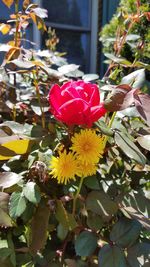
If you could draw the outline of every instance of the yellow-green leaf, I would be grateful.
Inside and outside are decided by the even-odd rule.
[[[12,141],[5,143],[1,145],[0,146],[0,160],[7,160],[13,157],[13,156],[26,154],[26,153],[30,151],[32,146],[34,142],[33,140],[15,140],[13,141]]]
[[[14,3],[14,0],[2,0],[5,5],[10,8],[13,3]]]

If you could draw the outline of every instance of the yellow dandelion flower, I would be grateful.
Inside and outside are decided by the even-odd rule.
[[[80,176],[82,177],[86,177],[91,176],[95,174],[96,174],[97,169],[97,165],[95,164],[87,163],[89,164],[83,164],[79,162],[79,166]]]
[[[70,151],[67,155],[67,152],[65,151],[61,153],[59,153],[59,157],[57,157],[53,156],[51,160],[50,166],[51,170],[50,174],[54,177],[52,178],[56,178],[59,184],[62,183],[66,184],[71,180],[75,180],[75,175],[78,175],[78,164],[76,160],[75,155],[71,152]]]
[[[82,162],[84,164],[94,164],[98,162],[100,157],[103,152],[104,148],[104,138],[97,135],[95,131],[91,129],[84,129],[86,130],[81,130],[81,132],[77,134],[77,132],[72,138],[72,145],[71,150],[75,153],[78,158],[78,160]]]

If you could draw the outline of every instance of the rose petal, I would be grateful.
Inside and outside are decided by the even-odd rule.
[[[62,118],[65,123],[68,124],[75,124],[80,125],[85,124],[85,120],[87,115],[88,117],[90,110],[86,102],[81,99],[77,98],[78,99],[73,99],[62,105],[59,110],[61,113]]]
[[[61,91],[61,89],[58,84],[54,84],[56,85],[53,85],[49,93],[49,102],[51,106],[51,109],[57,111],[58,113],[59,108],[62,104]]]
[[[90,118],[92,122],[94,122],[101,118],[103,116],[104,116],[107,111],[104,106],[104,103],[102,103],[99,105],[91,108],[91,113]]]

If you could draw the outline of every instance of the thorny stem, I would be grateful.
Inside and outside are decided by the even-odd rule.
[[[83,175],[80,180],[80,182],[76,193],[73,200],[73,208],[72,212],[73,216],[75,215],[76,207],[76,202],[80,193],[81,188],[83,183],[84,177]]]

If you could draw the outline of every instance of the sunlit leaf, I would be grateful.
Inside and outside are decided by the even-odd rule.
[[[46,32],[47,29],[44,22],[41,17],[37,16],[34,12],[31,12],[30,15],[31,18],[36,25],[39,30],[45,30]]]
[[[105,100],[104,104],[107,110],[112,112],[122,110],[127,108],[134,102],[134,98],[133,97],[134,91],[129,85],[125,84],[121,85],[120,85],[115,88],[112,93],[109,97],[109,98]]]
[[[144,136],[138,137],[137,140],[140,145],[145,149],[150,151],[150,135],[146,135]]]
[[[124,207],[120,210],[124,211],[125,210],[130,217],[131,219],[135,219],[136,220],[145,228],[149,231],[150,231],[150,222],[149,218],[146,217],[141,213],[132,207]]]
[[[11,27],[9,24],[5,24],[4,23],[0,24],[0,30],[2,33],[4,35],[8,33],[10,31]]]
[[[13,193],[10,198],[10,202],[9,211],[10,216],[15,219],[16,218],[18,217],[25,211],[26,207],[26,202],[25,198],[21,192],[13,192]]]
[[[39,187],[35,184],[37,183],[32,182],[28,182],[23,189],[23,193],[26,198],[31,202],[35,204],[39,203],[41,198]]]
[[[116,131],[115,134],[115,141],[116,143],[128,157],[138,162],[139,164],[144,165],[145,165],[146,161],[146,159],[145,157],[135,144],[133,143],[131,139],[129,139],[127,135],[124,133]]]
[[[99,76],[96,74],[85,74],[87,75],[83,75],[82,79],[86,82],[94,81],[99,79]]]
[[[46,9],[38,7],[37,7],[33,9],[34,13],[38,16],[42,18],[47,18],[48,16],[48,11]]]
[[[66,74],[73,71],[77,70],[79,67],[79,65],[71,64],[66,64],[68,65],[64,65],[58,68],[58,70],[60,73],[65,75]]]
[[[131,85],[134,89],[138,89],[136,88],[140,89],[144,84],[145,80],[145,70],[143,69],[139,69],[141,70],[137,70],[124,77],[123,78],[121,82],[123,84],[127,84]]]
[[[0,188],[4,189],[7,188],[8,188],[16,184],[22,179],[21,175],[15,174],[17,173],[9,172],[2,172],[4,173],[0,173]]]
[[[34,142],[33,140],[13,140],[15,141],[11,141],[4,144],[0,145],[0,160],[7,160],[11,158],[16,155],[21,155],[25,154],[30,151],[32,146]]]
[[[16,47],[12,47],[12,49],[11,47],[5,55],[5,57],[7,61],[8,62],[19,57],[20,53],[20,48]]]
[[[6,6],[10,8],[11,6],[14,2],[14,0],[2,0],[2,1]]]

